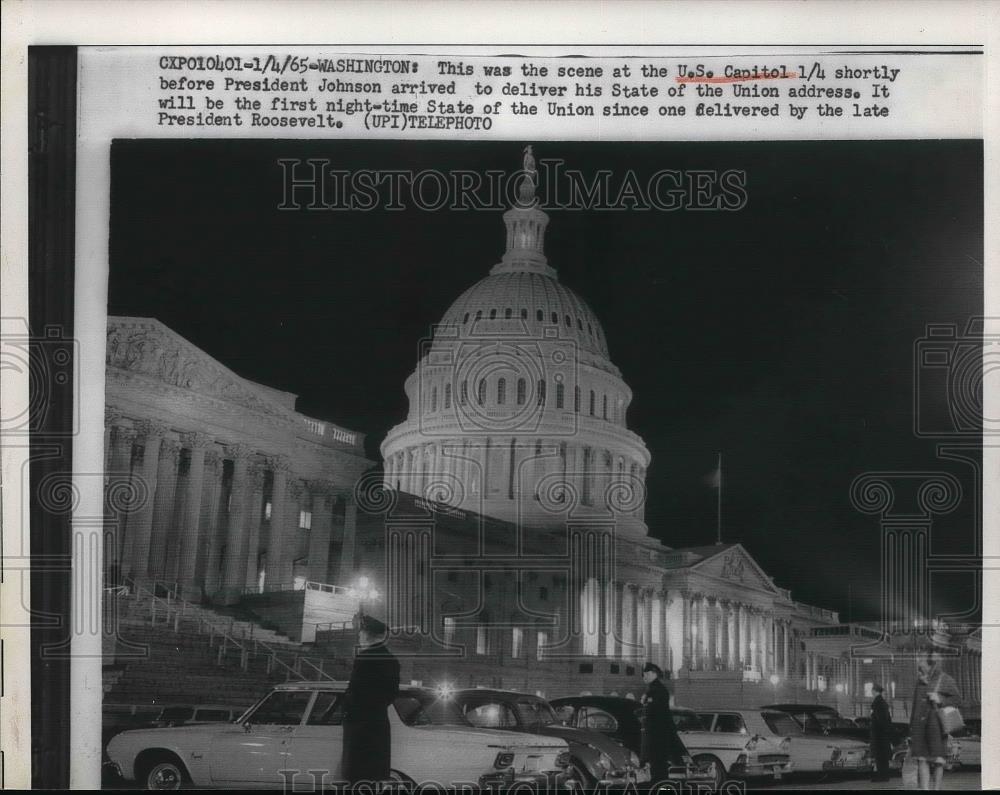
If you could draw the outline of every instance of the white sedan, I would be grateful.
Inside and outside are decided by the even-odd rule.
[[[278,788],[317,790],[341,779],[342,697],[347,683],[331,681],[281,684],[233,723],[127,731],[115,736],[107,746],[107,756],[123,778],[147,789],[178,789],[184,786],[243,789]],[[561,783],[568,745],[563,739],[471,727],[424,689],[403,690],[388,711],[392,741],[391,760],[394,779],[416,783],[433,782],[446,787],[465,783],[475,788],[481,783],[526,781],[545,784]]]
[[[691,710],[678,707],[672,710],[679,735],[688,752],[699,765],[710,767],[715,773],[714,789],[719,790],[727,779],[746,779],[764,777],[778,779],[792,772],[793,766],[786,743],[782,738],[773,739],[760,737],[746,730],[745,723],[738,713],[726,713],[727,717],[715,721],[715,713],[696,713]]]
[[[697,711],[706,730],[715,733],[734,733],[742,737],[753,737],[757,743],[770,747],[780,748],[789,755],[795,771],[801,773],[834,772],[867,772],[871,770],[872,762],[868,744],[846,738],[827,737],[807,734],[796,720],[786,713],[767,709],[746,709],[740,710]]]

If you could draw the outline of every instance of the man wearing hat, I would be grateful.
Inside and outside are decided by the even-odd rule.
[[[892,722],[890,709],[883,695],[884,687],[880,684],[873,684],[872,689],[874,697],[871,704],[870,725],[870,740],[876,768],[872,781],[877,782],[889,781],[889,757],[891,745]]]
[[[398,694],[400,670],[398,662],[385,645],[387,626],[373,617],[362,615],[359,620],[359,644],[346,693],[343,723],[343,777],[351,784],[363,781],[376,782],[389,780],[391,764],[391,740],[387,710]]]
[[[670,694],[662,679],[664,672],[655,664],[647,661],[642,670],[643,681],[648,685],[640,701],[643,705],[641,747],[641,761],[650,765],[651,780],[653,784],[669,780],[669,767],[684,765],[689,756],[677,732],[670,706]]]

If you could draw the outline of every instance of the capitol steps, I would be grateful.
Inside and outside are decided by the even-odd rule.
[[[107,607],[114,613],[117,636],[112,640],[114,664],[105,665],[104,684],[106,703],[138,705],[194,703],[246,706],[262,696],[276,683],[299,679],[346,678],[350,669],[350,657],[331,649],[321,650],[293,641],[276,631],[233,613],[175,600],[170,602],[142,591],[137,595],[109,597]]]

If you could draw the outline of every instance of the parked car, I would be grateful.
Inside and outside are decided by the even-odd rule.
[[[766,706],[762,709],[776,709],[792,715],[802,726],[806,734],[848,738],[859,742],[870,743],[870,729],[858,725],[853,721],[840,715],[836,709],[827,705],[790,703]],[[893,722],[890,737],[890,755],[894,753],[905,741],[909,734],[909,724],[904,722]]]
[[[957,752],[956,765],[963,767],[981,767],[981,719],[970,719],[965,721],[965,727],[951,735],[958,745]]]
[[[809,735],[790,714],[776,710],[762,709],[697,711],[707,730],[748,734],[786,748],[795,771],[799,773],[844,772],[869,772],[872,766],[869,745],[846,738]]]
[[[598,782],[619,785],[632,781],[639,783],[649,782],[649,772],[641,766],[637,755],[601,732],[564,725],[548,702],[537,696],[513,691],[479,688],[453,690],[448,697],[473,726],[519,732],[532,732],[565,740],[569,746],[569,761],[567,775],[587,788]]]
[[[779,741],[759,736],[748,731],[744,723],[721,721],[707,721],[692,710],[677,706],[673,711],[674,719],[681,739],[697,764],[707,765],[714,775],[714,787],[718,790],[727,779],[781,778],[794,770],[788,750],[789,742],[783,739]]]
[[[641,750],[641,708],[635,700],[623,697],[599,696],[576,696],[554,699],[550,702],[561,722],[566,725],[588,730],[599,731],[638,755]],[[693,784],[704,781],[714,781],[716,776],[713,766],[706,764],[688,764],[671,768],[670,779]]]
[[[900,771],[909,752],[910,737],[906,736],[894,749],[890,761],[890,769]],[[956,768],[960,763],[960,759],[961,745],[960,741],[948,735],[948,756],[945,763],[945,770],[950,771]]]
[[[184,785],[199,787],[251,789],[286,787],[309,790],[340,779],[344,682],[294,682],[277,686],[234,723],[193,725],[125,731],[112,738],[106,753],[122,778],[147,789],[177,789]],[[388,710],[392,740],[392,775],[401,781],[434,782],[446,786],[458,784],[481,785],[487,781],[524,781],[558,786],[568,761],[566,741],[556,737],[529,734],[515,737],[509,733],[450,722],[448,713],[430,708],[430,699],[421,691],[404,690]]]
[[[160,728],[205,723],[229,723],[234,721],[244,713],[247,708],[221,705],[205,704],[194,705],[186,704],[164,706],[157,716],[149,724],[149,728]]]

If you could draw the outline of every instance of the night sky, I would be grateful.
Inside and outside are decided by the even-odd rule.
[[[791,588],[796,599],[840,610],[843,618],[875,619],[879,603],[879,523],[851,508],[848,489],[856,475],[872,470],[947,471],[959,478],[967,492],[960,508],[934,524],[933,554],[975,554],[974,485],[970,468],[937,457],[934,440],[914,437],[914,344],[929,323],[964,323],[983,312],[982,142],[918,142],[652,143],[538,143],[534,153],[588,173],[599,167],[647,176],[659,169],[738,169],[746,172],[748,205],[741,212],[553,211],[545,243],[549,262],[602,320],[613,360],[635,393],[627,423],[650,448],[647,519],[651,534],[674,548],[715,541],[715,493],[702,482],[723,452],[723,538],[743,543],[779,585]],[[415,367],[419,342],[459,294],[498,262],[505,244],[501,211],[278,211],[283,183],[279,157],[325,157],[342,169],[517,169],[523,143],[118,141],[113,147],[109,314],[155,317],[247,379],[300,394],[299,411],[366,433],[372,459],[387,431],[407,414],[403,382]],[[973,585],[962,575],[932,581],[935,609],[954,611],[972,606]],[[945,393],[924,395],[925,410],[942,411]]]

